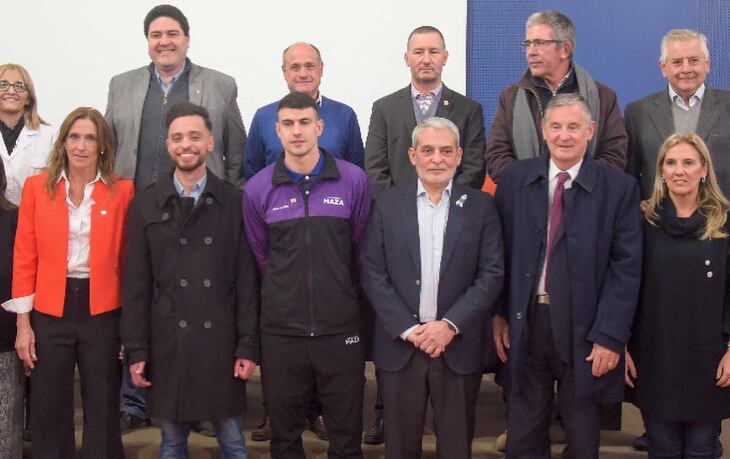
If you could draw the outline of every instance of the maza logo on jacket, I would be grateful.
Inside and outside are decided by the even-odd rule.
[[[339,206],[344,206],[344,202],[342,198],[337,196],[328,196],[323,198],[323,204]]]

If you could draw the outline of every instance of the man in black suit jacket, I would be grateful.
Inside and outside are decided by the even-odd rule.
[[[668,81],[668,88],[628,104],[625,113],[625,122],[629,138],[628,149],[629,155],[627,172],[640,179],[642,199],[646,199],[651,195],[656,168],[656,158],[661,145],[668,136],[679,131],[692,131],[699,135],[706,143],[711,155],[721,189],[726,195],[730,193],[730,158],[727,154],[730,149],[730,131],[726,124],[730,114],[730,92],[706,87],[705,80],[710,70],[710,58],[705,35],[689,29],[670,30],[662,39],[659,66],[663,75]]]
[[[420,26],[410,34],[404,59],[410,69],[412,77],[410,85],[376,101],[373,106],[365,151],[365,169],[377,193],[393,185],[410,182],[417,177],[408,159],[408,152],[411,132],[421,120],[434,116],[446,118],[455,123],[459,130],[464,159],[456,172],[456,183],[478,189],[482,186],[485,175],[484,149],[486,143],[482,107],[479,103],[447,88],[442,82],[441,74],[448,57],[443,36],[439,30],[430,26]]]
[[[437,435],[439,457],[457,458],[470,457],[477,397],[489,341],[490,310],[502,288],[503,263],[500,221],[490,196],[454,182],[453,178],[462,158],[458,129],[455,124],[445,118],[428,118],[415,128],[408,155],[419,179],[387,189],[377,197],[364,241],[361,279],[364,290],[377,315],[374,343],[373,359],[379,371],[385,411],[386,458],[420,458],[422,434],[428,398],[432,403]]]

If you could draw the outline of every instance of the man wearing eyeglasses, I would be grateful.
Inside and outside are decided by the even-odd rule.
[[[498,183],[501,172],[514,161],[539,156],[545,149],[540,127],[545,108],[554,95],[565,93],[579,93],[588,103],[592,117],[597,122],[597,132],[588,147],[588,154],[600,163],[622,169],[626,165],[627,151],[627,136],[614,90],[592,79],[586,71],[572,60],[575,44],[575,27],[568,17],[559,12],[549,10],[535,13],[529,17],[526,23],[526,37],[523,43],[528,69],[519,81],[502,91],[496,113],[492,124],[486,151],[488,174]]]

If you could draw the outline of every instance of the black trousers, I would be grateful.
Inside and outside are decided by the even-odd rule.
[[[523,367],[517,370],[518,387],[509,391],[508,406],[508,439],[506,457],[510,459],[550,459],[549,428],[553,410],[554,383],[558,383],[558,407],[561,414],[567,445],[563,453],[563,458],[585,459],[598,458],[600,434],[601,405],[597,401],[577,396],[574,381],[573,367],[563,362],[556,349],[553,338],[549,305],[534,304],[528,316],[528,328],[526,332],[526,347]]]
[[[314,395],[320,402],[329,438],[328,458],[361,458],[362,416],[364,385],[364,352],[358,336],[354,334],[310,337],[276,335],[261,333],[262,361],[261,367],[263,391],[270,417],[272,432],[270,451],[273,459],[305,458],[301,437],[310,401]]]
[[[476,402],[483,372],[466,375],[457,374],[450,369],[442,357],[434,359],[423,352],[417,350],[406,365],[397,372],[380,371],[380,384],[383,396],[384,407],[385,453],[386,459],[416,459],[421,457],[423,430],[429,398],[432,404],[437,442],[437,457],[446,459],[471,457],[471,445],[474,434]]]
[[[111,459],[124,458],[119,425],[119,397],[121,374],[121,366],[118,357],[120,343],[119,332],[120,309],[91,317],[89,310],[89,281],[85,280],[68,278],[63,316],[59,318],[33,311],[31,319],[36,338],[37,361],[31,375],[33,394],[31,399],[32,455],[33,459],[65,459],[75,457],[74,420],[74,389],[75,367],[79,368],[84,419],[83,428],[82,457],[90,459],[100,458]]]

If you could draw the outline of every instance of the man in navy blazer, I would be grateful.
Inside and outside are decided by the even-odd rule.
[[[470,457],[474,426],[476,400],[486,359],[485,354],[489,343],[490,311],[502,288],[503,272],[502,242],[499,217],[490,196],[454,182],[453,178],[462,157],[457,126],[445,118],[427,118],[415,128],[408,154],[418,176],[417,180],[390,188],[377,197],[364,242],[361,279],[363,287],[377,315],[374,343],[373,359],[380,372],[380,381],[384,404],[386,458],[419,458],[427,401],[431,398],[437,435],[439,457]]]
[[[596,127],[584,98],[576,94],[562,94],[554,97],[547,107],[541,128],[550,154],[512,164],[503,173],[496,194],[496,203],[502,220],[505,243],[505,262],[508,284],[497,318],[504,326],[504,333],[497,335],[497,350],[509,369],[507,458],[550,458],[549,428],[554,382],[558,381],[558,398],[567,444],[563,457],[585,459],[598,458],[600,419],[600,404],[622,401],[623,391],[624,346],[628,338],[638,294],[641,271],[642,234],[638,184],[630,176],[599,164],[584,153]]]

